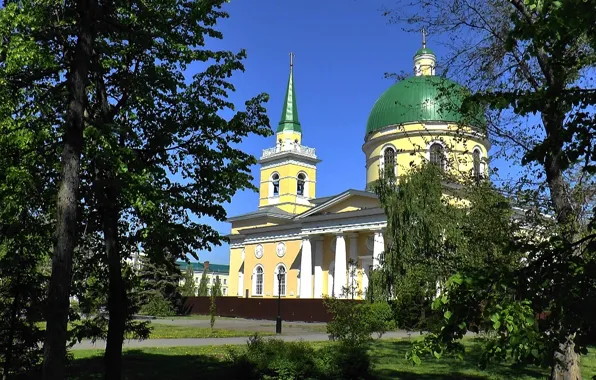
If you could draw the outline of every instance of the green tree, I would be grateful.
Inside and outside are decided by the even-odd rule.
[[[217,274],[213,285],[211,288],[211,292],[210,293],[216,297],[220,297],[223,295],[222,290],[222,286],[220,277]]]
[[[138,275],[141,281],[141,290],[140,294],[142,307],[141,310],[147,310],[145,305],[155,305],[155,298],[162,303],[167,303],[167,307],[160,307],[160,309],[166,309],[170,310],[170,314],[176,313],[182,305],[182,297],[179,291],[180,289],[179,284],[182,277],[178,266],[175,262],[177,259],[168,254],[163,262],[154,262],[153,259],[147,256],[142,256],[141,261],[141,267]]]
[[[593,79],[589,76],[596,60],[593,3],[577,0],[549,1],[536,0],[500,1],[471,1],[403,2],[393,14],[398,22],[408,23],[417,31],[423,26],[451,42],[446,72],[454,73],[476,92],[467,104],[485,104],[490,107],[488,131],[507,157],[518,160],[526,170],[509,189],[527,209],[551,213],[555,222],[554,227],[538,215],[526,222],[542,232],[542,242],[528,247],[529,254],[526,267],[506,274],[486,268],[484,272],[455,277],[451,284],[450,296],[444,295],[450,306],[441,305],[441,309],[457,315],[444,321],[452,327],[439,336],[447,342],[457,339],[466,328],[466,316],[456,312],[465,311],[464,303],[482,300],[494,314],[476,314],[475,318],[484,319],[487,325],[500,332],[503,327],[502,318],[517,321],[508,328],[530,331],[526,317],[538,314],[547,316],[530,338],[529,350],[525,340],[501,338],[486,353],[509,352],[517,359],[538,362],[552,367],[551,379],[581,379],[578,353],[583,351],[593,325],[594,311],[578,305],[590,305],[596,297],[596,286],[588,274],[594,266],[590,230],[583,230],[579,218],[584,205],[575,203],[572,194],[576,183],[567,175],[579,166],[586,177],[594,174],[594,161],[591,155],[594,145],[592,132],[594,96]],[[494,297],[481,291],[482,287],[504,290]],[[548,284],[549,291],[544,291],[544,284]]]
[[[210,296],[210,310],[209,308],[210,316],[210,326],[213,331],[216,319],[216,293],[214,288]]]
[[[207,278],[208,270],[204,269],[202,273],[197,293],[198,296],[208,296],[209,294],[209,289],[208,285],[209,281],[208,276]]]
[[[196,294],[196,287],[194,279],[194,272],[192,266],[192,264],[188,263],[187,264],[184,277],[184,283],[182,287],[181,294],[184,296],[195,296]]]
[[[165,251],[177,258],[221,242],[224,238],[208,226],[191,221],[190,215],[207,215],[221,221],[226,217],[222,205],[239,189],[252,188],[250,170],[255,158],[233,147],[249,134],[268,135],[270,131],[262,103],[267,99],[264,94],[246,102],[246,111],[237,111],[228,119],[223,118],[220,111],[237,109],[225,98],[234,88],[228,79],[234,71],[241,70],[245,52],[212,51],[205,47],[205,41],[223,36],[213,28],[217,20],[228,16],[221,9],[222,0],[205,2],[102,2],[88,1],[39,3],[35,1],[9,2],[2,10],[3,65],[1,74],[6,92],[14,100],[5,114],[13,116],[16,124],[39,126],[46,133],[42,151],[50,163],[61,170],[60,185],[56,199],[56,240],[49,291],[49,308],[44,367],[44,378],[63,378],[71,272],[79,232],[103,235],[103,244],[93,251],[105,257],[107,276],[98,279],[107,281],[109,320],[106,350],[106,378],[120,378],[122,339],[132,307],[122,261],[138,246],[158,264]],[[190,64],[197,61],[206,63],[206,69],[188,80],[183,76]],[[178,174],[184,181],[173,180],[169,173]],[[57,160],[62,151],[61,168]]]

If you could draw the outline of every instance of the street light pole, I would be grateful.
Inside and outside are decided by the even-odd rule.
[[[283,275],[280,273],[277,274],[278,284],[278,310],[276,322],[276,334],[281,334],[282,330],[281,308],[281,279]]]

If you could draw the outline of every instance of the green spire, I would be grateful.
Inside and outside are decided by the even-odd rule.
[[[298,112],[293,77],[293,60],[294,54],[290,52],[290,72],[286,94],[284,101],[281,119],[278,125],[277,132],[278,133],[285,131],[290,131],[301,132],[301,126],[298,117]]]

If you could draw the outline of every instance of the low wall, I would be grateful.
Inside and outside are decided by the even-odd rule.
[[[216,315],[223,317],[232,317],[252,319],[275,320],[277,316],[278,304],[278,299],[266,298],[247,298],[225,297],[216,297]],[[331,316],[327,312],[322,299],[281,299],[281,316],[284,321],[327,322],[331,321]],[[185,309],[187,313],[205,315],[209,314],[210,302],[210,297],[187,297],[185,300]],[[342,302],[363,302],[361,301],[346,300]]]

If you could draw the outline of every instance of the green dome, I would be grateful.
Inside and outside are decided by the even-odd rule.
[[[414,76],[398,82],[385,91],[375,103],[368,119],[366,130],[366,135],[393,125],[421,122],[453,122],[477,126],[484,124],[485,119],[481,110],[475,111],[473,117],[461,114],[460,109],[464,99],[470,94],[469,90],[453,81],[442,77],[434,76]]]
[[[415,56],[423,55],[427,54],[434,55],[434,51],[428,48],[424,47],[422,48],[421,48],[416,52]]]

